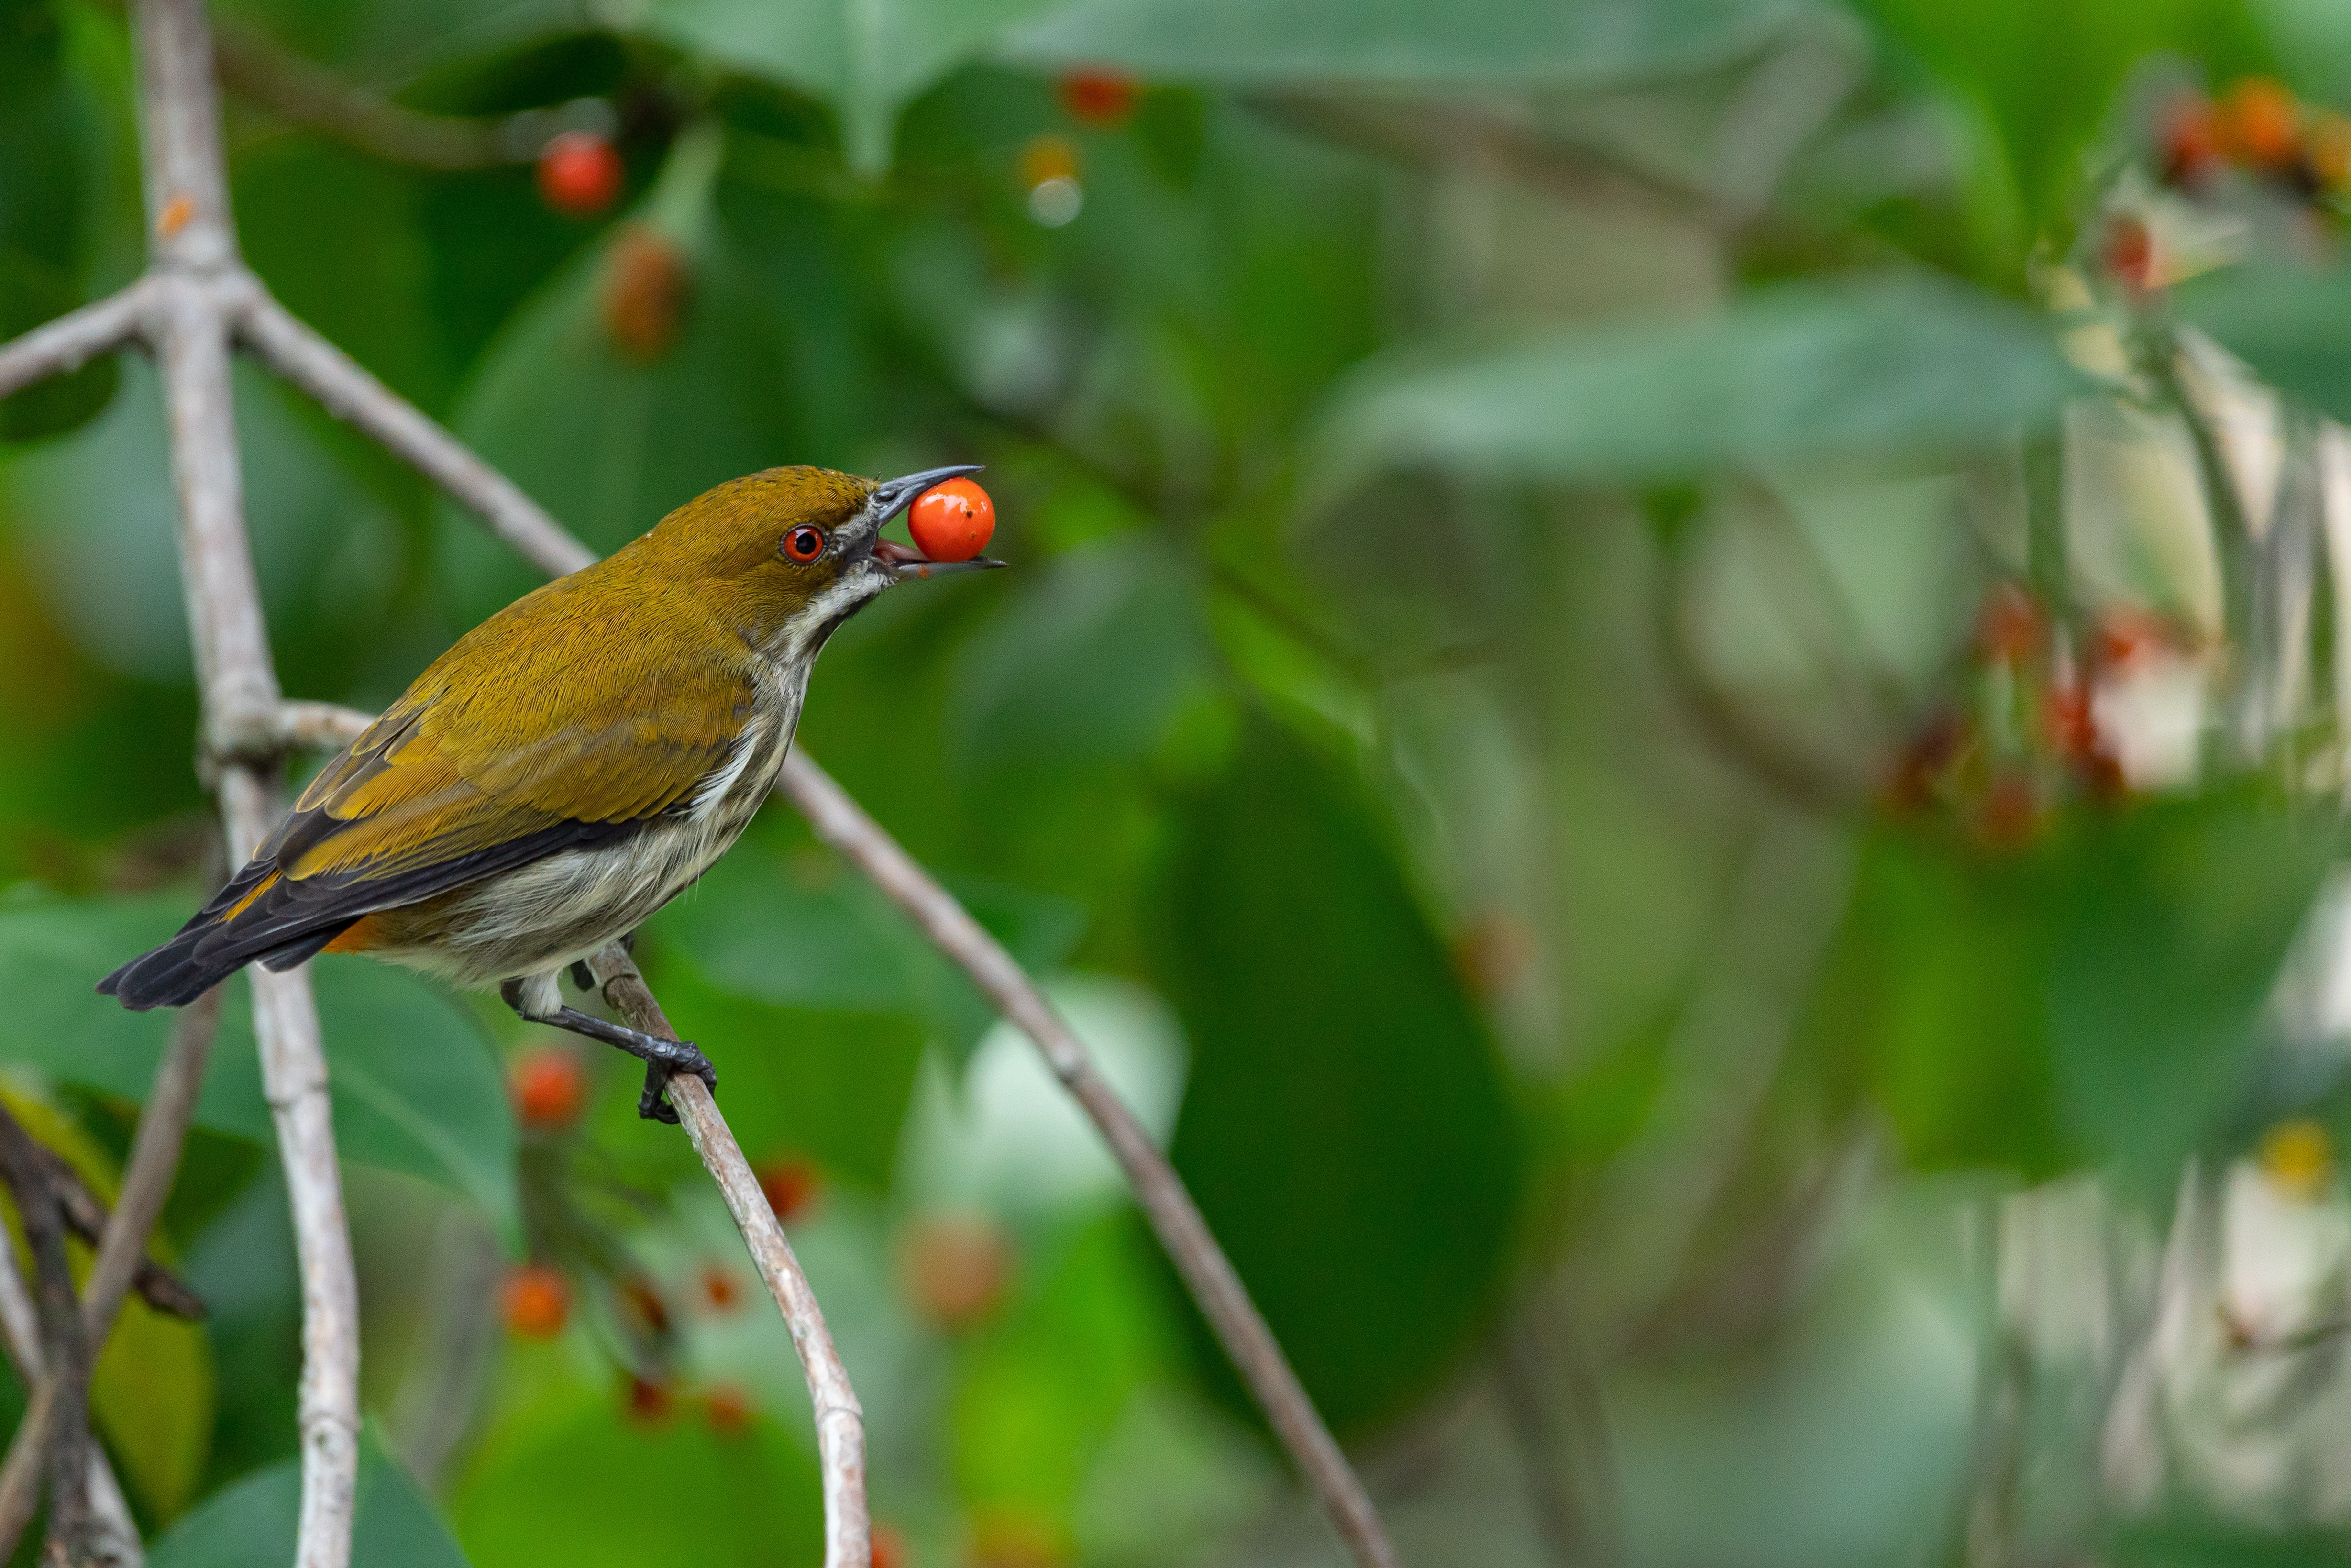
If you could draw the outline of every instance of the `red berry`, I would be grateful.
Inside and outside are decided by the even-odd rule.
[[[749,1396],[739,1387],[732,1385],[717,1385],[707,1390],[703,1401],[704,1415],[713,1432],[725,1438],[739,1436],[750,1427],[754,1410]]]
[[[823,1186],[822,1173],[814,1163],[801,1156],[787,1155],[763,1161],[755,1172],[763,1192],[778,1221],[789,1224],[809,1212],[821,1196]]]
[[[559,1047],[530,1051],[514,1065],[510,1074],[510,1090],[517,1117],[527,1128],[543,1131],[557,1131],[575,1122],[586,1102],[587,1074],[574,1054]]]
[[[908,527],[915,543],[932,561],[958,562],[977,558],[991,538],[996,522],[992,500],[978,485],[960,476],[937,485],[918,497],[908,511]]]
[[[907,1568],[909,1554],[904,1537],[894,1526],[878,1523],[872,1527],[871,1538],[872,1568]]]
[[[958,1331],[986,1319],[1001,1301],[1010,1287],[1015,1260],[1012,1242],[999,1225],[984,1216],[940,1216],[914,1223],[901,1235],[899,1248],[901,1284],[907,1301],[919,1314],[941,1328]]]
[[[2107,226],[2104,240],[2102,259],[2107,271],[2131,290],[2143,293],[2148,289],[2152,281],[2153,241],[2146,224],[2135,215],[2124,214],[2115,217]]]
[[[2166,107],[2159,133],[2166,181],[2173,183],[2193,182],[2220,161],[2222,155],[2221,129],[2214,104],[2199,93],[2185,93]]]
[[[1132,115],[1140,90],[1134,78],[1114,71],[1099,69],[1075,72],[1062,78],[1057,87],[1063,110],[1081,123],[1107,129],[1122,124]]]
[[[590,216],[606,209],[619,194],[624,179],[624,168],[618,153],[604,137],[584,130],[559,132],[544,146],[538,165],[538,184],[544,202],[555,211],[572,216]]]
[[[512,1270],[504,1284],[501,1297],[505,1320],[510,1332],[522,1338],[550,1339],[561,1333],[568,1317],[571,1291],[562,1272],[548,1265],[531,1264]]]
[[[704,1266],[697,1280],[704,1303],[712,1312],[722,1313],[730,1312],[742,1303],[743,1290],[736,1275],[723,1265],[714,1263]]]

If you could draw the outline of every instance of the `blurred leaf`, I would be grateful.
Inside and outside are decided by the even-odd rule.
[[[958,1057],[974,1045],[994,1015],[960,970],[946,961],[870,883],[827,851],[810,848],[783,855],[757,841],[740,844],[705,874],[692,896],[676,901],[655,918],[665,947],[682,954],[713,986],[766,1003],[816,1011],[913,1016],[927,1019]],[[1065,958],[1083,931],[1083,912],[1063,901],[1019,890],[949,878],[949,889],[1032,972],[1049,971]]]
[[[2351,269],[2340,266],[2320,270],[2278,263],[2246,263],[2189,281],[2176,290],[2175,306],[2181,318],[2199,328],[2244,361],[2263,381],[2335,420],[2351,419]]]
[[[739,1436],[719,1437],[686,1405],[651,1423],[624,1418],[617,1394],[605,1394],[492,1436],[455,1492],[452,1511],[469,1556],[481,1568],[537,1568],[557,1563],[570,1568],[638,1568],[653,1563],[688,1562],[715,1568],[756,1568],[817,1561],[821,1553],[821,1507],[815,1465],[798,1444],[768,1420],[757,1419]]]
[[[1006,1319],[963,1350],[948,1416],[958,1495],[975,1508],[1017,1506],[1057,1518],[1065,1516],[1125,1405],[1165,1354],[1157,1336],[1161,1329],[1145,1242],[1122,1217],[1105,1217],[1081,1234],[1053,1269]]]
[[[301,1490],[299,1460],[290,1460],[242,1479],[214,1496],[154,1544],[148,1559],[152,1568],[248,1568],[256,1563],[288,1561],[294,1556]],[[384,1453],[371,1427],[362,1439],[350,1559],[351,1568],[466,1568],[467,1562],[423,1493],[398,1462]]]
[[[964,646],[956,660],[948,742],[951,758],[967,772],[1004,774],[1058,772],[1135,758],[1156,746],[1184,699],[1205,685],[1207,639],[1196,581],[1187,562],[1145,536],[1129,534],[1062,556],[1018,589]]]
[[[329,959],[311,968],[329,1063],[339,1149],[344,1158],[423,1177],[475,1203],[510,1236],[518,1225],[513,1171],[516,1138],[504,1082],[477,1019],[465,1008],[420,977],[371,962]],[[7,1054],[57,1078],[139,1103],[148,1093],[173,1014],[133,1013],[92,989],[98,977],[175,930],[191,905],[184,894],[131,900],[79,902],[34,896],[0,905],[0,976],[16,998],[17,1029]],[[249,988],[232,980],[196,1116],[199,1125],[269,1145],[274,1137],[251,1031]]]
[[[604,553],[650,529],[664,514],[720,482],[796,458],[790,369],[775,321],[747,273],[695,207],[677,227],[621,226],[611,240],[572,261],[502,331],[455,405],[455,430],[593,549]],[[537,585],[543,578],[450,502],[441,506],[439,574],[460,624],[471,625]],[[664,286],[649,276],[663,266],[675,268],[674,339],[645,339],[632,354],[619,346],[609,319],[616,289],[650,294]]]
[[[1868,0],[1861,8],[1916,50],[1959,99],[1988,116],[2034,227],[2023,239],[2063,219],[2062,198],[2077,193],[2084,149],[2110,116],[2127,74],[2148,57],[2167,52],[2185,56],[2223,74],[2263,68],[2265,52],[2241,0],[2082,0],[2056,6],[2028,0],[1991,0],[1959,7],[1935,0]]]
[[[1164,989],[1178,1011],[1193,1050],[1192,1071],[1173,1143],[1172,1156],[1316,1402],[1335,1428],[1360,1431],[1396,1414],[1446,1376],[1478,1337],[1495,1300],[1518,1194],[1517,1133],[1492,1046],[1384,840],[1353,792],[1292,739],[1256,720],[1230,777],[1188,811],[1158,900]]]
[[[1807,1032],[1835,1054],[1853,1054],[1897,1132],[1907,1161],[1917,1169],[1998,1166],[2040,1180],[2054,1174],[2074,1157],[2054,1103],[2047,993],[2052,935],[2043,883],[2026,868],[2006,861],[1968,857],[1955,848],[1909,832],[1884,831],[1865,840],[1844,925],[1814,997]]]
[[[2170,1517],[2128,1522],[2112,1529],[2100,1556],[2114,1568],[2351,1568],[2351,1540],[2338,1530],[2314,1528],[2268,1531],[2212,1518]]]
[[[1018,61],[1066,68],[1111,66],[1160,78],[1198,78],[1255,86],[1301,83],[1600,86],[1716,66],[1758,47],[1806,6],[1792,0],[1493,0],[1466,7],[1427,4],[1426,0],[1291,0],[1278,5],[1249,0],[1081,0],[1014,33],[1004,51]]]
[[[2070,1128],[2095,1158],[2120,1164],[2159,1193],[2244,1087],[2263,1009],[2343,837],[2329,813],[2304,820],[2285,806],[2224,795],[2204,800],[2150,802],[2093,826],[2076,851],[2069,895],[2054,900],[2062,923],[2052,955],[2050,1015],[2059,1104]]]
[[[1320,436],[1321,494],[1384,469],[1426,465],[1490,476],[1598,485],[1677,477],[1726,466],[1871,455],[1903,455],[1978,448],[2045,423],[2082,384],[2039,319],[1996,298],[1923,278],[1790,286],[1754,294],[1706,319],[1583,329],[1489,349],[1400,355],[1374,363],[1342,389]]]
[[[870,177],[887,170],[897,114],[910,99],[984,47],[1009,24],[1052,5],[1055,0],[806,0],[783,6],[755,0],[653,0],[641,25],[650,32],[821,99],[835,108],[852,166]]]
[[[69,50],[59,8],[42,0],[0,0],[0,343],[86,302],[93,190],[103,190],[103,141],[93,97],[69,68]],[[117,374],[115,357],[109,354],[67,376],[40,383],[0,402],[0,441],[57,435],[94,417],[114,394]]]

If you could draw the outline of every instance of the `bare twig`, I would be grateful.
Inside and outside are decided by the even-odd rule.
[[[141,330],[148,306],[149,287],[144,279],[42,326],[0,347],[0,398],[48,377],[71,372],[94,357],[120,348]]]
[[[36,1308],[17,1267],[13,1246],[0,1246],[0,1339],[23,1386],[37,1388],[47,1376],[47,1364],[39,1342]],[[99,1539],[100,1558],[119,1568],[143,1568],[144,1553],[130,1507],[101,1445],[90,1443],[88,1490]],[[22,1534],[23,1521],[5,1532],[10,1542]],[[38,1466],[31,1466],[37,1485]]]
[[[65,1157],[38,1144],[35,1149],[59,1203],[61,1218],[70,1234],[95,1249],[111,1224],[108,1207]],[[205,1316],[202,1300],[174,1273],[133,1249],[109,1271],[128,1277],[108,1280],[109,1294],[118,1302],[126,1284],[157,1311],[194,1322]]]
[[[60,1200],[40,1155],[40,1146],[5,1107],[0,1107],[0,1168],[12,1193],[35,1263],[35,1307],[43,1362],[50,1373],[44,1386],[55,1391],[44,1443],[26,1446],[33,1469],[47,1469],[51,1499],[48,1524],[48,1559],[77,1568],[94,1558],[93,1520],[89,1488],[88,1380],[91,1355],[73,1284]]]
[[[826,1524],[825,1568],[865,1568],[871,1558],[870,1528],[865,1499],[863,1416],[827,1329],[820,1310],[767,1197],[704,1082],[681,1073],[670,1082],[668,1095],[691,1141],[722,1195],[791,1334],[810,1387],[822,1470]],[[639,1030],[668,1040],[679,1039],[626,950],[615,942],[589,961],[605,998]]]
[[[217,785],[232,864],[249,857],[278,812],[260,757],[269,755],[278,697],[243,517],[240,465],[228,370],[231,310],[241,274],[230,220],[203,0],[137,0],[135,9],[146,197],[158,301],[151,331],[162,367],[180,511],[179,549],[204,709],[206,750],[222,761]],[[256,1035],[288,1191],[303,1295],[303,1362],[298,1401],[302,1481],[297,1568],[346,1568],[356,1500],[359,1425],[357,1289],[336,1156],[325,1061],[307,973],[251,971]]]
[[[214,28],[219,77],[223,87],[287,120],[317,131],[389,161],[443,170],[465,170],[528,160],[538,152],[538,144],[524,145],[512,122],[515,118],[473,119],[428,114],[404,108],[346,81],[319,65],[283,49],[259,32],[222,21]]]
[[[78,1202],[97,1208],[98,1201],[57,1155],[36,1144],[31,1156],[41,1166],[61,1200],[62,1218],[98,1248],[81,1299],[82,1332],[91,1365],[110,1333],[126,1290],[154,1270],[144,1257],[146,1241],[169,1195],[193,1116],[219,1017],[220,995],[215,989],[180,1012],[141,1118],[112,1216],[99,1212],[93,1227],[71,1212]],[[28,1521],[37,1500],[40,1462],[62,1404],[57,1381],[36,1371],[32,1396],[0,1468],[0,1543],[12,1544]],[[109,1469],[104,1486],[92,1488],[93,1509],[102,1527],[112,1529],[107,1495],[120,1498]],[[162,1310],[202,1312],[202,1303],[174,1280]],[[119,1516],[135,1547],[137,1536],[126,1511]]]

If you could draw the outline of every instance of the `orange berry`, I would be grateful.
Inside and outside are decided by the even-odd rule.
[[[984,489],[967,478],[956,477],[925,491],[909,507],[908,527],[915,543],[932,561],[958,562],[975,559],[991,539],[995,525],[994,504]]]
[[[2101,666],[2126,667],[2174,646],[2175,637],[2171,627],[2160,616],[2131,605],[2114,605],[2101,612],[2096,625],[2094,647],[2096,661]]]
[[[697,1280],[704,1303],[713,1312],[730,1312],[741,1304],[743,1298],[742,1286],[734,1273],[722,1265],[714,1263],[704,1266]]]
[[[515,1268],[508,1275],[502,1289],[502,1312],[509,1331],[519,1337],[542,1340],[552,1339],[561,1333],[567,1321],[570,1301],[569,1284],[561,1271],[541,1263]]]
[[[1061,106],[1074,119],[1088,125],[1108,129],[1123,123],[1133,113],[1140,90],[1134,78],[1113,70],[1098,69],[1074,72],[1061,78],[1057,89]]]
[[[871,1568],[907,1568],[911,1557],[904,1537],[894,1526],[877,1522],[872,1528],[871,1538]]]
[[[620,193],[625,174],[620,156],[605,138],[589,131],[569,131],[552,137],[543,148],[537,168],[538,186],[543,201],[554,211],[574,216],[590,216],[606,209]]]
[[[914,1222],[901,1235],[899,1246],[900,1280],[905,1299],[917,1313],[938,1327],[952,1331],[965,1329],[985,1319],[1001,1303],[1011,1283],[1015,1260],[1012,1241],[998,1224],[983,1215],[938,1216]]]
[[[796,1155],[766,1159],[757,1167],[756,1174],[763,1192],[779,1222],[789,1224],[809,1212],[821,1197],[823,1186],[822,1172],[812,1161]]]
[[[587,1098],[587,1072],[573,1053],[562,1048],[546,1048],[529,1051],[514,1064],[508,1081],[517,1115],[527,1128],[551,1132],[568,1126],[578,1118]]]
[[[688,261],[680,248],[665,237],[644,228],[629,228],[615,240],[607,257],[601,297],[603,323],[611,340],[624,356],[642,364],[658,361],[673,347],[680,332],[691,283]]]
[[[1054,1520],[1029,1510],[998,1506],[981,1513],[972,1521],[969,1551],[970,1568],[1060,1568],[1071,1560],[1067,1533]]]
[[[747,1392],[734,1385],[717,1385],[707,1390],[702,1402],[705,1417],[713,1431],[719,1436],[728,1437],[741,1436],[750,1426],[755,1410]]]
[[[2251,77],[2235,84],[2220,106],[2220,131],[2222,146],[2237,159],[2257,167],[2276,170],[2291,166],[2300,150],[2300,111],[2292,92],[2273,78]]]
[[[664,1384],[632,1374],[628,1379],[624,1391],[625,1412],[631,1419],[644,1425],[655,1425],[664,1421],[673,1414],[674,1401],[670,1388]]]

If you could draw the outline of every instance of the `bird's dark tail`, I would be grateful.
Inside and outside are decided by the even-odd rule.
[[[347,913],[303,929],[288,930],[289,923],[282,919],[240,919],[257,910],[281,879],[274,865],[258,860],[250,863],[169,941],[118,968],[97,984],[99,993],[114,996],[133,1011],[187,1005],[251,961],[258,959],[272,969],[286,969],[315,955],[356,918]]]

